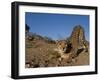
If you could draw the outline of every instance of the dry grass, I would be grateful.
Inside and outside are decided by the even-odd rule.
[[[26,64],[26,68],[30,68],[43,67],[51,67],[66,66],[74,66],[78,65],[76,66],[83,65],[88,65],[89,63],[89,54],[90,53],[86,52],[79,54],[79,56],[75,58],[73,62],[69,63],[68,64],[66,60],[59,61],[60,55],[57,51],[54,51],[55,47],[56,49],[56,44],[52,44],[48,43],[45,42],[40,40],[41,41],[37,40],[39,41],[26,41],[26,58],[25,56],[26,61],[25,59]]]

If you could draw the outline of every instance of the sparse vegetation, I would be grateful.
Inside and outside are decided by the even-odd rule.
[[[26,44],[26,51],[25,62],[26,68],[30,68],[45,67],[51,67],[66,66],[82,65],[88,65],[89,63],[89,51],[86,51],[89,49],[89,45],[88,41],[85,40],[85,38],[82,40],[79,39],[79,37],[76,37],[80,35],[81,37],[83,36],[84,38],[84,34],[77,33],[76,28],[75,31],[73,29],[73,35],[72,33],[71,37],[68,38],[64,41],[68,44],[66,45],[65,46],[66,49],[63,48],[64,51],[65,49],[64,55],[65,53],[65,56],[71,53],[73,56],[76,55],[77,55],[77,56],[73,58],[72,57],[68,58],[70,59],[70,61],[68,64],[68,59],[64,58],[61,58],[61,54],[57,51],[53,50],[56,48],[57,48],[57,44],[56,43],[58,40],[57,41],[52,39],[53,38],[46,37],[46,36],[44,37],[35,33],[30,33],[29,30],[31,28],[28,28],[27,31],[26,40],[25,38],[26,42],[25,40]],[[83,45],[86,47],[84,48],[81,46],[82,45]],[[79,46],[82,48],[78,49],[78,47]],[[83,51],[85,49],[87,50],[83,52]],[[80,42],[79,44],[79,42],[76,41],[80,41]],[[27,24],[26,26],[28,27]],[[76,35],[77,34],[79,35]]]

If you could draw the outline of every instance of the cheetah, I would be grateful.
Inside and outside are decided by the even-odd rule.
[[[69,45],[67,41],[65,40],[61,40],[57,41],[57,47],[56,51],[60,54],[60,59],[59,57],[60,62],[62,59],[67,59],[65,60],[69,59],[70,53],[68,51],[69,49]]]
[[[71,36],[67,39],[69,40],[61,40],[57,41],[57,51],[61,54],[61,58],[66,58],[70,60],[70,61],[76,57],[83,51],[86,50],[84,51],[88,50],[89,44],[88,46],[86,39],[85,41],[84,29],[79,25],[80,26],[76,26],[73,30]]]

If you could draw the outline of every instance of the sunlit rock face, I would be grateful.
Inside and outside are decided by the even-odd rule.
[[[80,54],[82,53],[80,52],[84,52],[87,51],[88,53],[89,45],[88,41],[86,41],[84,32],[85,32],[82,26],[78,25],[74,27],[70,36],[70,37],[65,40],[62,40],[58,41],[58,42],[57,46],[58,44],[57,48],[58,46],[58,51],[61,55],[61,57],[66,59],[67,60],[73,61],[71,60],[76,57]],[[67,59],[64,57],[69,57]]]

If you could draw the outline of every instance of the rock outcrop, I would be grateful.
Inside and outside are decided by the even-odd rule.
[[[83,26],[77,25],[79,26],[75,26],[70,37],[70,42],[72,46],[72,57],[73,57],[77,56],[80,52],[86,49],[85,40],[86,42],[84,31],[85,30],[81,27]]]
[[[42,36],[34,32],[31,33],[29,30],[29,28],[26,24],[26,32],[25,47],[26,45],[25,49],[26,53],[25,60],[25,67],[27,68],[31,68],[46,67],[50,67],[67,66],[84,65],[89,65],[89,43],[85,38],[85,32],[83,27],[79,25],[75,26],[72,31],[71,35],[66,39],[58,40],[54,40],[51,38]]]
[[[73,31],[72,31],[71,36],[69,38],[67,38],[67,40],[64,41],[66,42],[66,45],[63,45],[65,47],[63,48],[63,54],[61,54],[61,57],[64,56],[66,57],[68,56],[70,58],[66,59],[68,62],[71,62],[75,57],[77,57],[80,53],[84,51],[84,52],[88,52],[88,49],[89,49],[89,44],[88,41],[86,41],[86,39],[85,39],[85,34],[84,33],[85,32],[82,26],[78,25],[74,27]],[[60,42],[61,43],[61,42]],[[63,43],[63,42],[62,42]],[[61,44],[60,44],[61,45]],[[66,49],[66,50],[65,50]]]

